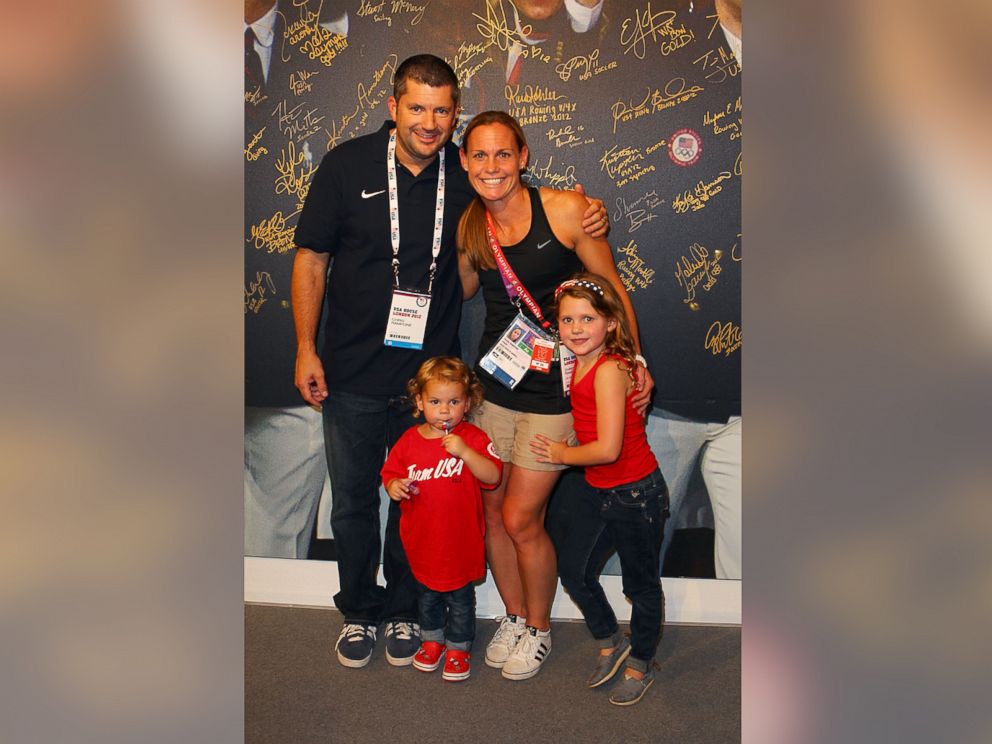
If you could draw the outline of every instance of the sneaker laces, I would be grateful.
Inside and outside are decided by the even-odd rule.
[[[402,640],[412,640],[415,634],[415,627],[413,623],[402,621],[392,621],[387,624],[386,635]]]
[[[512,620],[507,616],[504,616],[492,640],[492,644],[496,644],[505,643],[511,646],[510,642],[515,640],[517,636],[517,623]]]
[[[528,630],[522,637],[518,645],[514,651],[514,655],[520,655],[528,659],[536,656],[536,652],[541,640],[536,634],[532,635]]]
[[[366,636],[371,635],[373,642],[376,637],[376,627],[365,625],[358,623],[345,623],[340,633],[339,640],[342,638],[349,642],[355,642],[363,640]]]

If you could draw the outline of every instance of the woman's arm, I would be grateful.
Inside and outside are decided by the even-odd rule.
[[[597,420],[597,440],[578,446],[570,447],[567,440],[555,441],[542,434],[536,434],[530,445],[539,462],[580,466],[601,465],[615,462],[619,457],[622,449],[626,407],[625,401],[631,380],[617,362],[608,361],[596,369],[594,383]]]

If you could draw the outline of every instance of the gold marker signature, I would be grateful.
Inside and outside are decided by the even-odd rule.
[[[611,107],[611,112],[613,119],[613,133],[616,134],[618,123],[626,123],[644,116],[673,108],[694,98],[705,89],[697,85],[688,86],[685,77],[675,77],[668,81],[664,88],[664,92],[657,88],[653,90],[649,88],[644,98],[637,104],[620,101],[615,102]]]
[[[629,204],[623,197],[616,197],[616,209],[613,219],[616,224],[625,218],[629,221],[628,233],[633,233],[643,225],[657,218],[659,216],[650,210],[663,204],[664,200],[658,197],[656,190],[651,190]]]
[[[285,98],[277,105],[271,114],[277,117],[277,122],[280,132],[292,140],[301,141],[320,130],[319,124],[326,118],[323,116],[315,116],[318,110],[317,108],[304,108],[306,102],[300,103],[290,109]]]
[[[646,165],[643,163],[645,156],[641,149],[637,147],[615,145],[605,150],[600,162],[601,170],[606,172],[619,188],[638,180],[644,176],[656,170],[655,164]]]
[[[529,183],[536,185],[545,185],[554,188],[569,189],[577,183],[574,166],[568,164],[563,171],[553,170],[553,155],[549,155],[547,163],[543,166],[537,165],[529,168],[526,175]]]
[[[697,183],[693,190],[686,190],[672,201],[672,209],[680,215],[690,211],[699,211],[706,207],[712,197],[720,193],[723,189],[721,183],[734,175],[727,171],[723,171],[712,180],[708,182],[701,180]],[[735,168],[740,161],[739,156]]]
[[[631,52],[639,59],[644,59],[646,48],[646,40],[650,37],[653,42],[657,42],[659,34],[664,27],[671,25],[675,18],[676,12],[672,10],[660,11],[654,14],[651,9],[651,4],[649,1],[644,11],[636,10],[633,18],[625,18],[621,26],[619,39],[625,55]]]
[[[475,26],[478,32],[487,43],[487,46],[494,45],[502,51],[507,51],[513,45],[523,46],[524,41],[516,31],[510,29],[506,11],[501,0],[496,3],[486,0],[486,13],[484,17],[476,13],[472,15],[481,22]],[[525,36],[532,32],[532,26],[526,24],[521,30]]]
[[[696,290],[702,283],[702,289],[708,292],[715,284],[722,271],[720,263],[724,253],[721,249],[716,249],[711,259],[708,248],[697,243],[693,243],[689,248],[688,255],[682,257],[676,261],[674,275],[678,284],[684,291],[686,295],[683,299],[683,303],[689,306],[690,310],[697,311],[700,307],[696,299]]]
[[[252,150],[258,143],[267,127],[264,127],[254,135],[248,145],[244,150],[245,155],[247,160],[251,161],[255,161],[262,155],[268,153],[268,150],[263,145],[256,150]]]
[[[251,227],[251,237],[247,240],[252,242],[256,250],[265,249],[268,254],[274,253],[285,254],[292,250],[294,246],[295,227],[291,226],[287,227],[287,219],[281,211],[276,211],[271,218],[264,219]]]
[[[453,58],[447,60],[455,72],[460,85],[464,86],[481,69],[495,60],[485,52],[489,46],[479,43],[471,43],[462,41]],[[481,57],[481,61],[475,61]]]
[[[742,331],[740,327],[735,325],[730,321],[723,323],[716,321],[708,329],[704,343],[704,348],[710,351],[715,356],[722,354],[728,356],[742,347]]]
[[[569,81],[574,70],[581,70],[578,76],[579,81],[585,81],[592,77],[617,68],[618,64],[617,60],[611,60],[608,64],[600,65],[598,61],[601,50],[597,49],[587,55],[581,55],[573,57],[566,62],[557,65],[555,69],[562,81]]]
[[[289,80],[289,86],[294,95],[299,96],[307,92],[311,92],[313,88],[313,84],[309,79],[319,73],[319,70],[312,71],[300,70],[291,74]]]
[[[245,295],[244,304],[245,314],[252,313],[257,314],[268,298],[268,294],[276,294],[276,288],[269,272],[263,272],[261,271],[256,273],[256,279],[250,282],[244,291]]]
[[[357,99],[361,108],[367,110],[375,107],[390,91],[385,86],[379,87],[384,78],[387,84],[395,71],[398,60],[398,56],[394,53],[387,56],[384,62],[373,74],[367,85],[361,82],[357,86]],[[387,70],[391,73],[389,78],[385,78]]]
[[[716,49],[708,51],[693,61],[694,64],[701,64],[702,68],[706,73],[705,78],[716,84],[723,82],[729,77],[735,77],[740,73],[741,69],[736,57],[729,53],[721,46]]]
[[[630,240],[626,245],[617,247],[617,253],[623,257],[616,262],[617,273],[629,294],[639,289],[645,289],[653,283],[656,272],[654,269],[647,267],[643,259],[638,255],[638,246],[634,240]]]
[[[282,151],[274,166],[278,174],[275,183],[275,194],[295,195],[301,204],[306,196],[311,178],[316,169],[315,165],[307,161],[305,151],[297,153],[294,141],[290,141],[286,149]]]
[[[319,13],[301,9],[299,19],[288,25],[284,33],[284,38],[292,45],[300,44],[299,48],[300,52],[307,55],[310,60],[318,60],[326,66],[330,66],[337,55],[348,47],[348,41],[346,36],[332,32],[319,24]]]
[[[741,97],[737,96],[736,101],[728,102],[722,110],[708,111],[704,114],[703,125],[712,127],[713,134],[718,135],[729,133],[729,139],[732,141],[740,138],[742,134],[742,117],[739,115],[741,111]]]

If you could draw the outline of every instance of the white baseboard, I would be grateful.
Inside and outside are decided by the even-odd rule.
[[[339,590],[336,562],[244,557],[244,593],[246,602],[324,607],[334,607],[332,597]],[[665,597],[666,623],[742,624],[742,581],[673,578],[662,578]],[[479,617],[495,617],[503,614],[504,609],[491,578],[488,574],[486,582],[477,588],[477,613]],[[623,595],[620,576],[602,576],[601,582],[619,620],[626,623],[630,618],[630,604]],[[552,616],[555,620],[582,619],[581,612],[559,586],[552,608]]]

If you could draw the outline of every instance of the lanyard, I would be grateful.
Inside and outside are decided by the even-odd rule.
[[[400,233],[398,211],[398,192],[395,157],[396,145],[396,133],[395,128],[390,135],[387,150],[387,170],[391,244],[392,248],[392,264],[395,286],[399,288],[399,259]],[[437,269],[437,260],[441,248],[444,205],[445,171],[445,154],[443,146],[439,153],[439,167],[432,249],[432,260],[429,271],[429,283],[427,291],[430,294]]]
[[[522,300],[544,329],[548,329],[552,326],[544,317],[539,306],[517,277],[501,249],[496,236],[496,228],[490,213],[487,209],[486,214],[487,223],[486,230],[491,249],[497,264],[501,278],[512,303],[520,310],[520,300]]]

